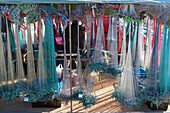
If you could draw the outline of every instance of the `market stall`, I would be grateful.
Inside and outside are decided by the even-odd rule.
[[[79,101],[86,109],[96,104],[99,99],[95,92],[94,87],[97,81],[101,80],[101,76],[114,77],[118,83],[114,84],[115,91],[109,96],[130,108],[136,107],[140,107],[143,102],[152,108],[161,109],[166,110],[169,102],[170,84],[170,17],[170,3],[168,0],[160,1],[139,1],[135,0],[119,1],[110,1],[112,0],[102,1],[98,0],[94,1],[73,0],[61,1],[46,0],[40,1],[16,1],[9,0],[5,1],[0,1],[0,51],[1,55],[0,62],[0,98],[3,98],[10,102],[20,99],[26,102],[32,102],[36,107],[35,103],[49,103],[49,101],[60,102],[67,104],[70,102],[72,113],[72,101]],[[161,105],[164,105],[162,109]]]

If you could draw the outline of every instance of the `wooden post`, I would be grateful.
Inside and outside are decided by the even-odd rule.
[[[72,54],[71,47],[72,49],[71,42],[71,19],[70,21],[71,15],[71,6],[69,3],[69,39],[70,45],[69,43],[70,49],[70,97],[72,96]],[[72,98],[70,98],[70,107],[71,105],[70,109],[71,108],[70,110],[71,112],[72,113],[72,105]]]

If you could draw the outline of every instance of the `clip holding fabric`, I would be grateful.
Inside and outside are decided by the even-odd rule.
[[[27,28],[22,24],[18,25],[23,29],[26,30]]]
[[[77,15],[82,21],[83,18],[81,16]]]
[[[113,15],[120,15],[120,13],[113,13]]]
[[[133,22],[133,19],[129,18],[131,17],[125,16],[127,18],[123,19],[126,20],[130,22]]]
[[[22,18],[28,15],[24,13],[23,13],[19,16]]]
[[[107,16],[100,14],[101,18],[102,19],[107,20],[109,18]]]
[[[89,12],[86,12],[89,14],[88,16],[93,14]]]
[[[66,23],[68,20],[63,14],[62,18]]]
[[[105,5],[102,7],[108,7],[110,5]]]
[[[89,30],[89,28],[87,24],[84,24],[84,28],[85,27],[88,32]]]
[[[39,7],[39,10],[40,8],[43,12],[47,13],[46,12],[44,9]]]
[[[135,22],[139,23],[143,23],[143,21],[141,20],[135,19]]]
[[[160,18],[159,19],[159,20],[162,25],[162,22]]]
[[[9,18],[10,16],[10,14],[6,12],[5,11],[5,15],[8,19],[15,20],[13,18]]]
[[[50,25],[53,25],[52,20],[51,18],[47,18],[47,22],[48,21]]]
[[[142,9],[135,14],[137,14],[142,11],[144,10]]]

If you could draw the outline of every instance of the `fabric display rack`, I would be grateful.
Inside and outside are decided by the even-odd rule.
[[[167,0],[159,0],[159,2],[152,0],[148,2],[147,0],[117,0],[113,1],[109,0],[105,1],[99,0],[90,1],[86,0],[37,0],[33,1],[29,0],[21,0],[15,1],[10,0],[0,1],[0,87],[0,99],[4,98],[10,103],[19,99],[28,102],[32,102],[33,107],[48,107],[52,106],[61,107],[61,102],[67,105],[70,101],[70,110],[72,113],[72,101],[79,101],[85,108],[89,108],[96,104],[99,99],[95,92],[94,87],[97,81],[101,80],[101,76],[112,77],[117,81],[114,85],[115,90],[110,97],[130,108],[136,107],[140,108],[143,103],[146,103],[149,108],[166,110],[169,102],[170,86],[170,2]]]

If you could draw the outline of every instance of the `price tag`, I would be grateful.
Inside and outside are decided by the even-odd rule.
[[[29,101],[29,99],[30,98],[26,97],[25,96],[24,101]]]
[[[79,93],[78,98],[82,98],[83,96],[84,95],[80,94]]]

